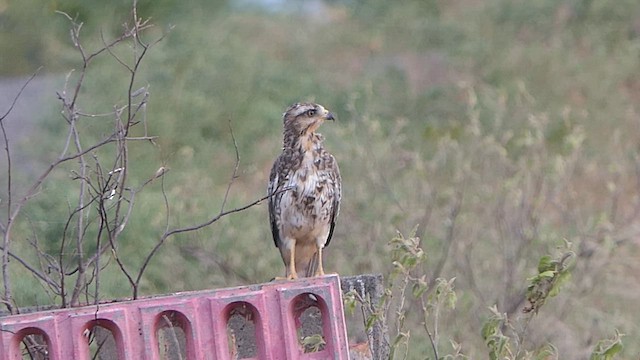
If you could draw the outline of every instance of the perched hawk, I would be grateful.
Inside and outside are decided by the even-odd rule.
[[[284,128],[283,133],[283,150],[271,169],[268,193],[274,195],[269,198],[269,214],[273,239],[280,251],[285,264],[287,279],[324,275],[322,263],[322,249],[330,243],[338,213],[341,197],[341,180],[337,162],[333,156],[324,149],[322,136],[314,131],[326,120],[334,120],[334,116],[321,105],[310,103],[296,103],[288,108],[283,115]]]

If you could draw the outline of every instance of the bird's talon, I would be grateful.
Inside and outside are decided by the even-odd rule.
[[[296,280],[298,279],[298,275],[296,274],[290,274],[287,278],[287,280]]]

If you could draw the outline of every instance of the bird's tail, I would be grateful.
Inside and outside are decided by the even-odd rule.
[[[318,267],[318,256],[317,251],[312,257],[308,264],[307,268],[305,272],[305,277],[313,277]]]

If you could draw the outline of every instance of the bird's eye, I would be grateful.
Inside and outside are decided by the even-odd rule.
[[[311,109],[309,110],[308,110],[306,114],[307,114],[308,117],[312,117],[316,115],[316,111],[315,109]]]

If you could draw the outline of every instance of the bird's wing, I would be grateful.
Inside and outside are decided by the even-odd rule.
[[[279,204],[283,193],[276,194],[282,187],[283,182],[280,176],[280,166],[281,158],[279,157],[274,163],[271,170],[268,191],[269,198],[268,199],[268,208],[272,234],[275,246],[278,247],[281,242],[277,218],[279,218]]]
[[[330,176],[333,186],[333,198],[331,212],[330,226],[330,230],[326,241],[324,246],[328,246],[332,237],[335,226],[336,221],[338,217],[339,213],[341,197],[341,178],[339,169],[338,164],[334,157],[330,155],[331,160],[330,173],[329,171]]]

